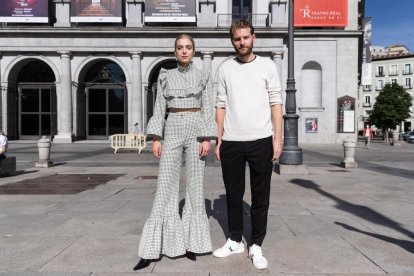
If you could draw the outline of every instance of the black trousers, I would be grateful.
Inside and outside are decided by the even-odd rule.
[[[270,186],[273,162],[272,163],[273,149],[272,137],[252,141],[222,141],[220,148],[220,156],[224,183],[226,191],[228,218],[229,238],[238,242],[242,240],[243,230],[243,198],[245,190],[245,178],[246,162],[248,163],[250,171],[251,197],[252,197],[251,208],[251,237],[250,244],[258,244],[260,247],[266,234],[270,191]]]

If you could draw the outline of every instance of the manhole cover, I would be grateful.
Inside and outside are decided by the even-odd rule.
[[[121,176],[123,174],[55,174],[53,175],[45,176],[32,179],[29,179],[14,183],[11,183],[0,186],[0,194],[9,194],[32,195],[56,195],[77,194],[86,190],[91,189]]]

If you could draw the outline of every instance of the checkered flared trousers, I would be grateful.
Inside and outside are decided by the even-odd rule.
[[[184,255],[187,250],[196,253],[206,253],[212,250],[209,224],[205,208],[203,187],[204,183],[204,175],[205,161],[200,159],[199,154],[200,142],[196,139],[201,120],[201,112],[181,112],[179,113],[170,113],[165,124],[164,139],[159,167],[157,188],[151,213],[144,226],[138,250],[138,256],[145,259],[158,259],[161,254],[171,257]],[[179,216],[179,181],[183,155],[185,156],[186,181],[186,191],[185,202],[182,217]]]

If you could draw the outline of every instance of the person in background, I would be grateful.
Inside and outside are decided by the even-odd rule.
[[[5,159],[7,156],[8,144],[8,140],[4,133],[1,130],[0,132],[0,160]]]
[[[195,261],[197,254],[209,253],[212,249],[209,223],[205,209],[204,188],[204,177],[205,159],[211,150],[210,140],[215,138],[216,132],[213,113],[213,94],[210,74],[195,67],[192,62],[195,51],[194,39],[184,34],[177,37],[175,41],[175,55],[178,62],[178,68],[170,70],[161,69],[157,83],[158,92],[153,116],[148,123],[147,134],[153,137],[152,152],[160,160],[156,194],[150,216],[145,223],[141,237],[138,252],[140,260],[133,270],[141,269],[160,258],[161,254],[171,257],[184,256]],[[185,156],[186,176],[186,194],[182,217],[179,214],[179,182],[183,156]]]
[[[253,26],[246,20],[238,20],[233,23],[230,30],[231,41],[236,53],[236,57],[228,60],[223,63],[219,70],[216,107],[217,143],[215,150],[215,156],[221,163],[223,178],[226,191],[229,235],[227,240],[223,246],[213,252],[214,256],[219,258],[228,256],[235,253],[242,253],[245,249],[242,239],[243,231],[243,197],[245,190],[245,171],[247,162],[250,170],[251,202],[251,237],[249,249],[249,256],[252,260],[254,267],[258,269],[266,269],[268,265],[267,259],[262,254],[262,244],[266,234],[273,160],[278,159],[282,151],[282,90],[276,65],[269,59],[258,56],[253,53],[253,45],[256,39]]]
[[[370,142],[372,138],[373,140],[373,133],[370,125],[366,125],[366,126],[363,130],[363,134],[365,146],[366,149],[369,149],[370,147]]]

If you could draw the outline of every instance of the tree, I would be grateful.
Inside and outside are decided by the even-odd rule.
[[[388,129],[395,129],[401,122],[410,117],[410,111],[409,109],[412,104],[412,98],[409,93],[406,92],[404,88],[396,83],[387,83],[377,97],[374,105],[372,110],[369,115],[369,121],[377,127],[382,129],[385,133],[386,140],[388,143]]]

